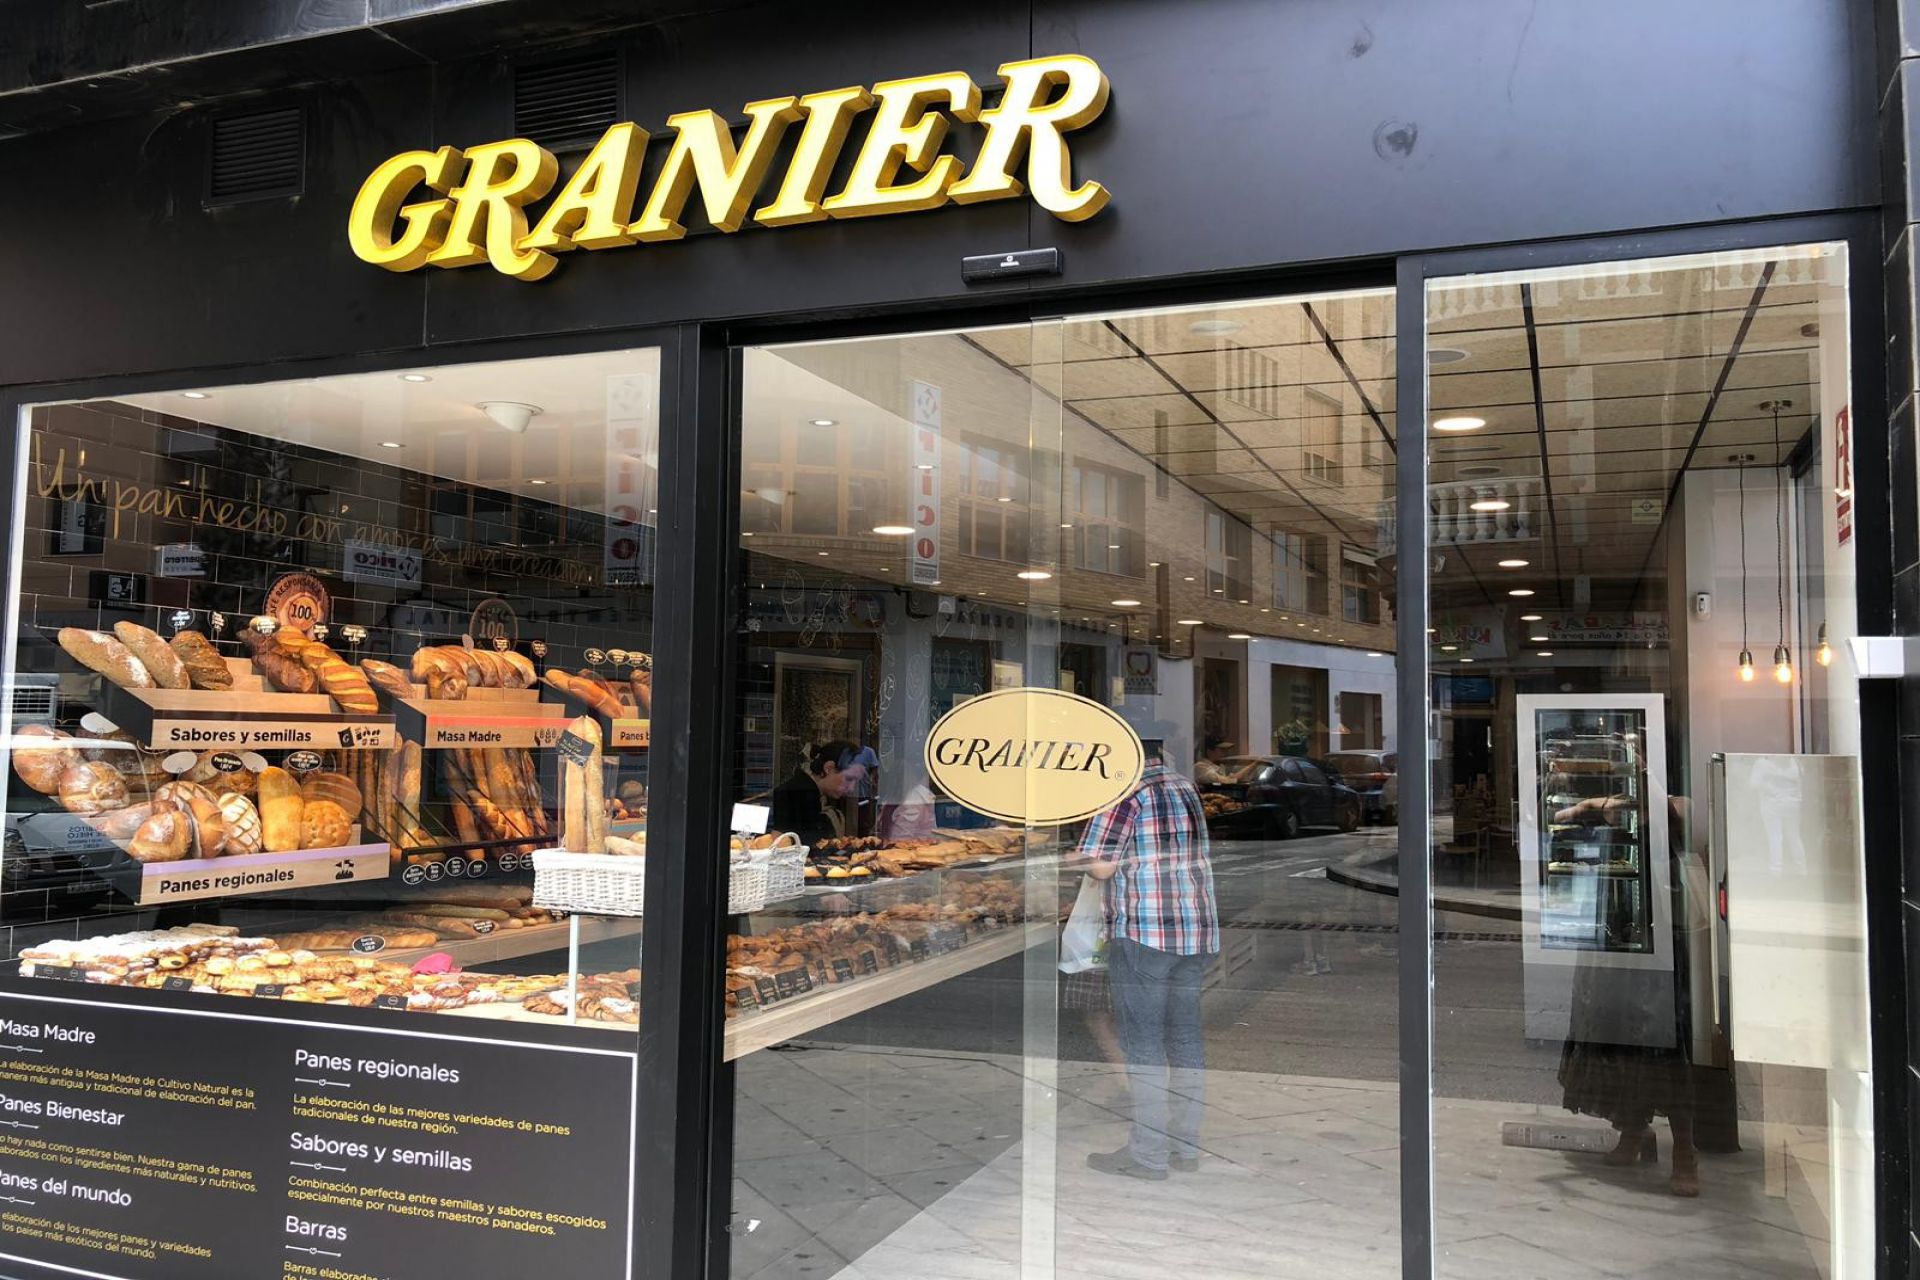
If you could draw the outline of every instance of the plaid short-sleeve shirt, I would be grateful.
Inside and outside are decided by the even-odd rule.
[[[1114,876],[1105,883],[1105,903],[1111,937],[1131,939],[1145,946],[1178,955],[1212,954],[1220,950],[1219,922],[1204,814],[1197,791],[1189,780],[1158,762],[1143,770],[1141,786],[1126,800],[1094,818],[1081,840],[1081,853],[1118,864]]]

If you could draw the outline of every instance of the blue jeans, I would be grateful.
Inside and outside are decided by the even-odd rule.
[[[1129,1153],[1134,1162],[1151,1169],[1165,1169],[1171,1157],[1197,1158],[1205,1075],[1204,1044],[1201,1014],[1201,983],[1214,957],[1210,954],[1180,955],[1151,948],[1127,938],[1113,938],[1108,949],[1109,980],[1121,1043],[1126,1055],[1133,1111]]]

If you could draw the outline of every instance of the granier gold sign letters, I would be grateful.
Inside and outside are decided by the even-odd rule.
[[[529,282],[550,274],[563,252],[678,239],[687,232],[680,218],[697,188],[708,223],[722,232],[737,232],[749,220],[770,227],[882,215],[1018,197],[1024,193],[1063,221],[1085,221],[1106,206],[1111,193],[1095,180],[1075,184],[1065,135],[1098,118],[1107,103],[1110,85],[1097,64],[1081,55],[1061,55],[1004,63],[997,71],[1005,89],[996,105],[983,107],[982,90],[965,73],[951,72],[748,103],[738,143],[728,121],[709,109],[675,114],[666,120],[673,139],[636,219],[634,212],[649,133],[632,122],[611,126],[532,223],[529,207],[552,193],[560,170],[554,155],[528,139],[404,152],[380,164],[363,183],[350,213],[349,239],[356,257],[393,271],[489,263],[501,273]],[[954,121],[980,126],[984,134],[971,168],[942,148]],[[825,190],[858,116],[872,115],[841,191]],[[799,131],[770,198],[756,209],[777,154],[795,125]]]
[[[1097,701],[1047,688],[1013,688],[971,698],[954,707],[931,728],[925,747],[925,761],[932,780],[947,794],[966,807],[1004,821],[1039,826],[1057,825],[1090,817],[1125,799],[1138,785],[1146,757],[1140,738],[1121,716]]]

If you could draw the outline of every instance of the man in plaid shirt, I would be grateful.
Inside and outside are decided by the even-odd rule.
[[[1151,1180],[1165,1180],[1169,1169],[1196,1170],[1205,1068],[1201,1005],[1201,982],[1221,943],[1204,813],[1194,784],[1164,764],[1161,741],[1149,739],[1141,784],[1130,797],[1092,820],[1080,843],[1080,852],[1092,859],[1088,874],[1105,882],[1109,979],[1122,1045],[1126,1053],[1133,1105],[1133,1128],[1127,1147],[1088,1155],[1088,1166],[1102,1172]]]

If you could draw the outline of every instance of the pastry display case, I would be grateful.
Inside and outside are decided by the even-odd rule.
[[[1521,695],[1517,700],[1520,789],[1520,866],[1527,959],[1548,964],[1666,968],[1670,963],[1668,881],[1668,810],[1662,701],[1658,695],[1597,694],[1593,695]]]

